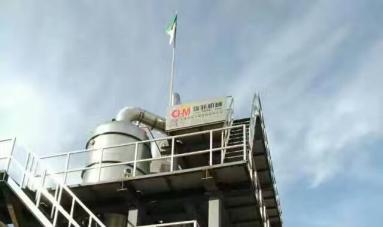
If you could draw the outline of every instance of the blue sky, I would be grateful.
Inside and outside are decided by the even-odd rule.
[[[184,101],[229,95],[234,96],[236,117],[249,115],[250,103],[254,91],[261,93],[277,181],[281,196],[284,222],[286,227],[351,227],[380,226],[383,222],[380,205],[383,201],[383,126],[383,63],[383,1],[373,0],[251,1],[129,1],[125,0],[105,1],[97,0],[37,1],[2,0],[0,4],[0,137],[17,136],[21,144],[39,154],[60,152],[83,147],[92,129],[98,124],[114,117],[117,111],[124,106],[139,106],[161,115],[165,114],[171,58],[171,50],[164,30],[174,11],[178,9],[179,17],[175,87]]]

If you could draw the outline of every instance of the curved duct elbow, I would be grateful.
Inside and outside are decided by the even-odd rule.
[[[117,122],[118,121],[127,121],[131,122],[136,121],[141,122],[151,127],[155,128],[159,130],[165,131],[165,120],[164,118],[157,115],[144,110],[138,107],[126,107],[119,111],[119,112],[116,117]]]

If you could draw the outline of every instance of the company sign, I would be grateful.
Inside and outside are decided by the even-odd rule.
[[[180,129],[185,128],[206,124],[225,121],[228,115],[228,104],[232,97],[226,97],[222,98],[218,98],[199,102],[186,103],[180,105],[172,106],[169,110],[166,121],[166,130],[169,131],[176,129]]]

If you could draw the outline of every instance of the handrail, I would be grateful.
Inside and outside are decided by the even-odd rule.
[[[74,217],[71,217],[53,196],[48,192],[46,188],[42,187],[39,187],[38,189],[38,193],[42,193],[56,209],[57,210],[59,210],[64,217],[68,219],[71,223],[77,227],[80,227],[80,225],[75,222],[73,218]],[[33,175],[28,172],[25,172],[23,168],[24,168],[17,160],[12,157],[11,160],[22,172],[23,170],[23,176],[25,176],[29,178],[36,179]],[[36,209],[39,205],[39,204],[38,202],[36,205]],[[18,186],[21,188],[22,187],[22,183]],[[55,226],[53,223],[52,226]]]
[[[282,213],[280,205],[280,200],[277,187],[276,186],[276,182],[274,173],[273,169],[273,165],[270,159],[271,157],[269,146],[269,143],[265,127],[265,123],[262,109],[262,105],[259,94],[255,94],[252,103],[251,115],[250,132],[250,139],[254,139],[254,129],[257,122],[256,122],[258,117],[261,125],[261,129],[264,136],[265,151],[267,156],[267,160],[270,170],[270,174],[272,179],[273,189],[275,193],[275,195],[277,206],[278,211],[280,214]]]
[[[199,132],[188,133],[181,135],[165,137],[143,141],[139,141],[103,147],[102,148],[85,150],[73,151],[61,154],[49,155],[40,159],[46,161],[52,158],[66,158],[64,169],[59,169],[53,172],[58,175],[64,174],[64,184],[67,184],[67,180],[68,174],[70,174],[92,170],[98,170],[98,178],[97,182],[101,182],[101,169],[106,169],[110,167],[124,166],[129,165],[133,167],[131,177],[137,177],[137,163],[150,162],[160,160],[170,160],[170,168],[169,172],[177,171],[174,165],[174,159],[187,156],[200,155],[210,153],[209,158],[209,166],[213,165],[213,156],[220,151],[221,155],[221,163],[224,163],[224,151],[228,149],[239,149],[243,150],[243,160],[247,160],[246,133],[246,125],[237,125],[216,129],[206,130]],[[180,138],[184,138],[190,136],[200,135],[203,134],[208,135],[210,146],[206,149],[177,154],[174,150],[175,148],[175,141]],[[137,150],[138,146],[146,143],[150,143],[161,140],[166,140],[171,142],[171,150],[170,155],[166,155],[157,157],[138,159]],[[119,148],[124,146],[134,148],[134,160],[115,163],[104,163],[102,157],[113,148]],[[213,147],[213,134],[221,133],[221,137],[224,131],[228,131],[231,129],[239,129],[243,130],[243,144],[231,145],[230,146],[226,143],[221,143],[221,146]],[[94,165],[74,168],[69,168],[71,161],[75,159],[71,156],[79,153],[96,152],[96,151],[100,152],[100,159]]]
[[[56,174],[52,173],[48,173],[47,169],[44,169],[44,175],[42,178],[41,184],[37,182],[38,179],[34,173],[36,171],[33,168],[34,160],[37,160],[35,167],[36,169],[38,166],[39,160],[37,156],[30,152],[25,151],[27,154],[27,162],[24,167],[14,156],[15,139],[10,139],[0,140],[0,144],[6,141],[13,141],[12,147],[6,156],[2,157],[0,155],[0,160],[8,159],[7,167],[4,169],[10,174],[10,169],[11,163],[15,165],[21,172],[21,181],[17,185],[21,190],[24,186],[25,180],[30,181],[37,191],[36,194],[36,202],[35,207],[30,209],[38,209],[42,194],[52,205],[52,214],[54,214],[52,226],[56,225],[58,217],[58,212],[60,212],[67,220],[69,224],[77,227],[81,227],[73,218],[73,212],[68,213],[60,204],[61,196],[64,191],[69,195],[72,200],[72,206],[71,211],[77,203],[86,213],[89,217],[89,225],[90,227],[93,221],[96,225],[102,227],[106,227],[82,202],[62,181]],[[47,181],[47,176],[49,176],[52,181],[56,186],[55,196],[53,197],[44,186]],[[11,179],[14,177],[8,174]],[[32,160],[31,165],[30,164],[30,160]]]
[[[102,147],[105,149],[117,148],[132,145],[136,144],[134,143],[143,144],[158,141],[170,140],[174,138],[175,139],[203,134],[209,133],[211,131],[216,132],[231,129],[243,127],[241,125],[237,125],[235,126],[229,126],[221,128],[215,129],[207,130],[196,132],[188,133],[180,135],[171,136],[152,139],[144,140],[136,142],[132,142],[115,145]],[[42,156],[40,158],[41,160],[51,158],[64,156],[68,154],[74,154],[90,152],[99,150],[101,148],[94,148],[90,149],[81,149],[68,152],[50,155]]]
[[[51,176],[55,183],[56,183],[59,185],[59,189],[62,193],[62,189],[63,190],[71,196],[72,200],[72,203],[74,200],[74,203],[79,205],[89,216],[89,225],[91,225],[91,221],[95,221],[99,226],[104,227],[106,226],[98,219],[96,215],[94,215],[92,211],[88,208],[86,206],[69,188],[55,173],[49,173],[47,170],[47,176]],[[43,180],[42,186],[44,187],[45,182]]]
[[[193,227],[199,227],[199,225],[197,221],[195,220],[192,220],[188,221],[182,221],[178,222],[164,223],[158,224],[146,225],[136,226],[139,227],[157,227],[174,226],[190,224],[193,224]]]
[[[214,152],[222,150],[223,149],[219,147],[217,148],[207,149],[203,150],[185,153],[170,155],[151,158],[141,159],[134,161],[130,161],[115,163],[106,163],[102,165],[102,168],[114,167],[116,166],[125,165],[143,162],[147,162],[161,160],[168,159],[172,157],[176,158],[188,156],[198,155],[208,153],[211,151]],[[97,166],[91,166],[87,167],[70,169],[67,171],[60,171],[52,173],[57,175],[60,174],[76,172],[77,172],[96,169],[100,168]],[[241,148],[244,146],[241,144],[237,145],[234,145],[226,147],[226,149],[233,148]]]

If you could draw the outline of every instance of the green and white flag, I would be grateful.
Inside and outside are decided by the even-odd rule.
[[[175,46],[176,30],[177,22],[177,14],[176,14],[173,19],[169,24],[166,30],[166,33],[170,36],[169,45],[172,45],[172,43],[174,48]]]

